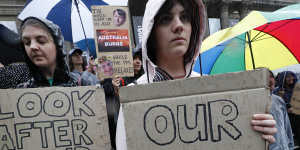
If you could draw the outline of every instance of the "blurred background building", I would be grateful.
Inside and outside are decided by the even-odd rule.
[[[234,25],[246,16],[250,11],[254,10],[270,12],[286,6],[300,2],[300,0],[203,0],[206,6],[207,16],[208,22],[206,36],[210,35],[217,31]],[[19,22],[17,21],[17,17],[24,7],[27,0],[0,0],[0,24],[2,24],[14,31],[17,32],[17,27],[19,26]],[[128,5],[130,9],[132,17],[132,22],[135,38],[135,44],[137,45],[141,39],[142,27],[141,28],[143,14],[147,0],[119,0],[122,1],[128,1]],[[67,47],[71,47],[71,44],[66,42]]]
[[[217,26],[216,23],[220,22],[219,28],[222,29],[233,26],[235,24],[240,20],[246,16],[251,10],[265,11],[269,12],[270,11],[274,11],[278,9],[295,3],[300,2],[299,0],[204,0],[205,3],[207,8],[207,12],[209,20],[210,25],[209,23],[210,28]],[[218,20],[216,21],[212,21],[210,20]],[[215,30],[209,29],[213,31]]]
[[[300,0],[203,0],[205,4],[206,4],[210,30],[208,30],[208,34],[217,31],[217,30],[229,27],[233,25],[248,14],[251,10],[268,11],[273,11],[288,5],[300,2]],[[16,30],[16,23],[15,23],[17,16],[23,8],[27,0],[0,0],[0,23],[5,25],[14,30]],[[143,16],[145,5],[148,0],[128,0],[128,4],[130,8],[132,16]]]
[[[17,27],[16,22],[17,16],[22,10],[23,9],[26,2],[26,0],[0,0],[0,24],[2,24],[6,26],[12,30],[16,32],[17,31]]]
[[[295,3],[300,2],[300,0],[203,0],[206,6],[209,26],[209,28],[207,32],[208,35],[213,33],[221,29],[222,29],[233,26],[235,24],[244,17],[252,10],[267,11],[274,11],[278,9]],[[129,0],[128,4],[130,8],[132,16],[143,16],[144,11],[147,0]]]

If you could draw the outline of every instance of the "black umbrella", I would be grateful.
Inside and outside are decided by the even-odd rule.
[[[4,26],[5,25],[0,24],[0,62],[4,65],[6,65],[17,62],[24,62],[24,56],[22,52],[21,51],[21,44],[20,39],[18,34]]]

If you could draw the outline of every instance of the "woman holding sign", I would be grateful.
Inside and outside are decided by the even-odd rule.
[[[137,84],[143,84],[168,80],[180,79],[198,76],[198,74],[193,72],[192,69],[196,59],[199,54],[199,51],[205,30],[206,21],[205,10],[202,0],[149,0],[147,4],[143,20],[143,32],[142,43],[143,63],[143,67],[145,71],[145,74],[137,80]],[[257,114],[253,116],[251,123],[254,130],[262,133],[262,138],[263,138],[270,142],[274,142],[275,140],[273,136],[277,130],[275,127],[275,121],[271,115],[267,114]],[[125,133],[123,110],[121,106],[118,120],[116,140],[118,150],[127,149]]]
[[[75,86],[77,85],[75,80],[69,76],[69,71],[67,65],[65,61],[65,54],[63,50],[63,44],[64,40],[60,29],[57,25],[47,20],[33,17],[29,17],[24,20],[21,25],[21,36],[23,51],[25,54],[25,60],[28,65],[33,78],[22,84],[18,85],[19,88],[32,88],[36,87],[59,86]]]

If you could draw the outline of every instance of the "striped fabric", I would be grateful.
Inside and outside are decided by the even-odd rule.
[[[173,78],[165,71],[157,67],[156,70],[154,77],[153,82],[157,82],[169,80],[173,80]]]

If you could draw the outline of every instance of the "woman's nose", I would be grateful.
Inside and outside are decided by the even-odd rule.
[[[179,16],[178,17],[174,17],[173,23],[173,27],[172,31],[175,33],[179,33],[183,31],[184,25]]]
[[[139,59],[137,62],[136,60],[136,64],[140,65],[141,63],[141,61]]]
[[[34,49],[32,50],[38,49],[38,45],[39,46],[37,42],[35,41],[31,41],[30,45],[30,49]]]

